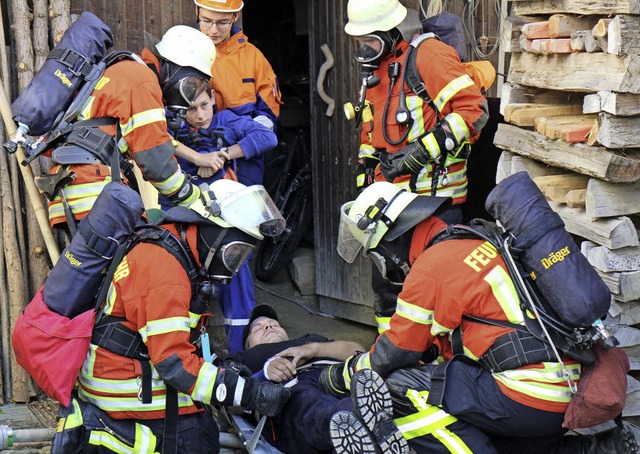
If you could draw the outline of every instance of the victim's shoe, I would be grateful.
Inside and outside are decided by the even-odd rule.
[[[330,433],[333,445],[337,454],[380,453],[370,433],[360,420],[351,412],[347,411],[342,411],[334,414],[331,419],[330,424]]]

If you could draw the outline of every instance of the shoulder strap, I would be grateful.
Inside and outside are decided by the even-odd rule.
[[[438,111],[433,101],[429,96],[426,89],[426,86],[418,70],[416,63],[416,58],[418,47],[424,42],[429,39],[438,39],[436,35],[432,33],[426,33],[416,37],[412,40],[408,49],[405,61],[404,77],[404,81],[411,90],[414,93],[430,105],[437,113]]]
[[[127,59],[139,61],[139,59],[133,52],[126,50],[114,50],[109,53],[102,59],[107,67],[124,59]]]

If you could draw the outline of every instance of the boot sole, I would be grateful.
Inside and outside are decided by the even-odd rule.
[[[377,448],[375,443],[371,435],[367,429],[357,417],[352,412],[346,411],[342,411],[333,415],[330,422],[330,434],[335,450],[336,454],[382,453]]]
[[[354,412],[365,425],[374,438],[383,453],[404,454],[409,452],[408,443],[393,421],[393,408],[390,393],[383,379],[374,371],[370,369],[362,369],[355,374],[352,380],[351,389]]]

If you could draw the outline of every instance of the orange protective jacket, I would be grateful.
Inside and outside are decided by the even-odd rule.
[[[412,240],[410,258],[412,265],[398,298],[396,311],[390,321],[390,329],[381,334],[370,351],[358,358],[356,368],[370,367],[385,377],[398,368],[417,365],[423,353],[434,343],[439,346],[444,361],[452,358],[450,336],[457,327],[461,327],[464,354],[476,360],[490,348],[498,337],[513,330],[508,328],[471,322],[462,319],[463,315],[520,323],[524,320],[518,297],[501,256],[487,241],[472,239],[445,241],[424,249],[432,237],[446,226],[441,220],[432,216],[417,227]],[[550,362],[529,365],[513,370],[491,373],[505,395],[522,404],[546,411],[565,412],[572,395],[558,363]],[[580,363],[566,359],[565,364],[575,382],[579,379]]]
[[[410,90],[402,81],[402,77],[409,43],[402,40],[397,47],[397,51],[383,61],[374,74],[380,78],[381,82],[378,86],[368,89],[366,95],[366,105],[363,110],[361,138],[359,157],[375,157],[376,151],[395,152],[415,141],[436,126],[437,121],[444,118],[459,123],[459,127],[465,137],[465,142],[475,143],[488,119],[488,106],[485,98],[464,69],[455,49],[434,38],[425,40],[417,49],[416,64],[429,96],[434,101],[438,113],[426,102]],[[440,177],[437,188],[437,195],[452,197],[455,204],[464,202],[466,198],[467,179],[466,170],[467,160],[453,159],[449,156],[446,161],[446,177]],[[396,122],[395,115],[399,105],[400,89],[406,93],[406,101],[413,123],[405,140],[396,145],[387,142],[383,134],[383,120],[385,113],[385,106],[389,98],[389,104],[386,116],[386,127],[387,137],[392,141],[399,140],[408,127]],[[417,193],[431,194],[431,179],[433,166],[429,164],[418,174],[416,188]],[[388,76],[389,65],[398,61],[401,69],[400,76],[389,93],[390,78]],[[404,175],[395,179],[394,183],[409,189],[410,176]],[[378,168],[375,177],[377,181],[386,181]]]
[[[201,411],[194,401],[210,403],[213,395],[213,388],[218,368],[196,355],[194,346],[191,342],[192,331],[198,327],[202,315],[189,311],[192,294],[191,284],[183,267],[174,256],[161,246],[148,243],[139,243],[127,254],[116,270],[105,306],[105,314],[127,319],[125,325],[132,330],[138,332],[147,348],[152,368],[152,402],[145,404],[138,398],[141,388],[141,366],[137,360],[118,355],[92,344],[79,376],[79,396],[84,400],[95,404],[115,419],[156,419],[165,417],[165,380],[178,390],[179,414],[187,414]],[[196,228],[188,228],[187,237],[191,250],[196,250]]]
[[[136,61],[125,59],[108,67],[90,97],[79,116],[81,120],[102,117],[113,117],[118,119],[120,125],[122,138],[119,145],[121,151],[134,159],[145,178],[151,182],[161,194],[169,196],[184,190],[191,185],[179,167],[174,154],[175,150],[171,137],[167,132],[167,128],[161,90],[157,76],[146,65]],[[70,167],[72,171],[76,172],[77,178],[65,188],[64,192],[76,219],[81,219],[88,213],[101,190],[111,179],[109,165],[83,165]],[[49,206],[49,218],[52,226],[65,221],[61,198],[57,197]],[[101,126],[100,129],[115,136],[115,126]],[[58,168],[53,166],[51,173],[57,172]],[[187,199],[183,203],[190,204],[193,200]],[[143,56],[151,53],[145,49]]]
[[[238,115],[247,115],[254,117],[262,115],[266,116],[275,123],[280,113],[281,95],[278,84],[277,78],[270,64],[258,48],[249,42],[247,37],[239,27],[234,26],[230,39],[216,46],[217,53],[215,62],[212,68],[212,76],[211,85],[215,92],[216,103],[218,109],[229,109]]]

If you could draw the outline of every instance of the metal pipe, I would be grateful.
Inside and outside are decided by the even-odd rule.
[[[236,435],[224,432],[219,432],[219,443],[221,447],[232,448],[237,449],[241,449],[245,448],[243,441]]]
[[[14,430],[10,427],[5,425],[0,425],[0,450],[12,448],[15,443],[44,442],[48,442],[52,441],[55,434],[55,429],[51,428],[39,429],[22,429]]]

